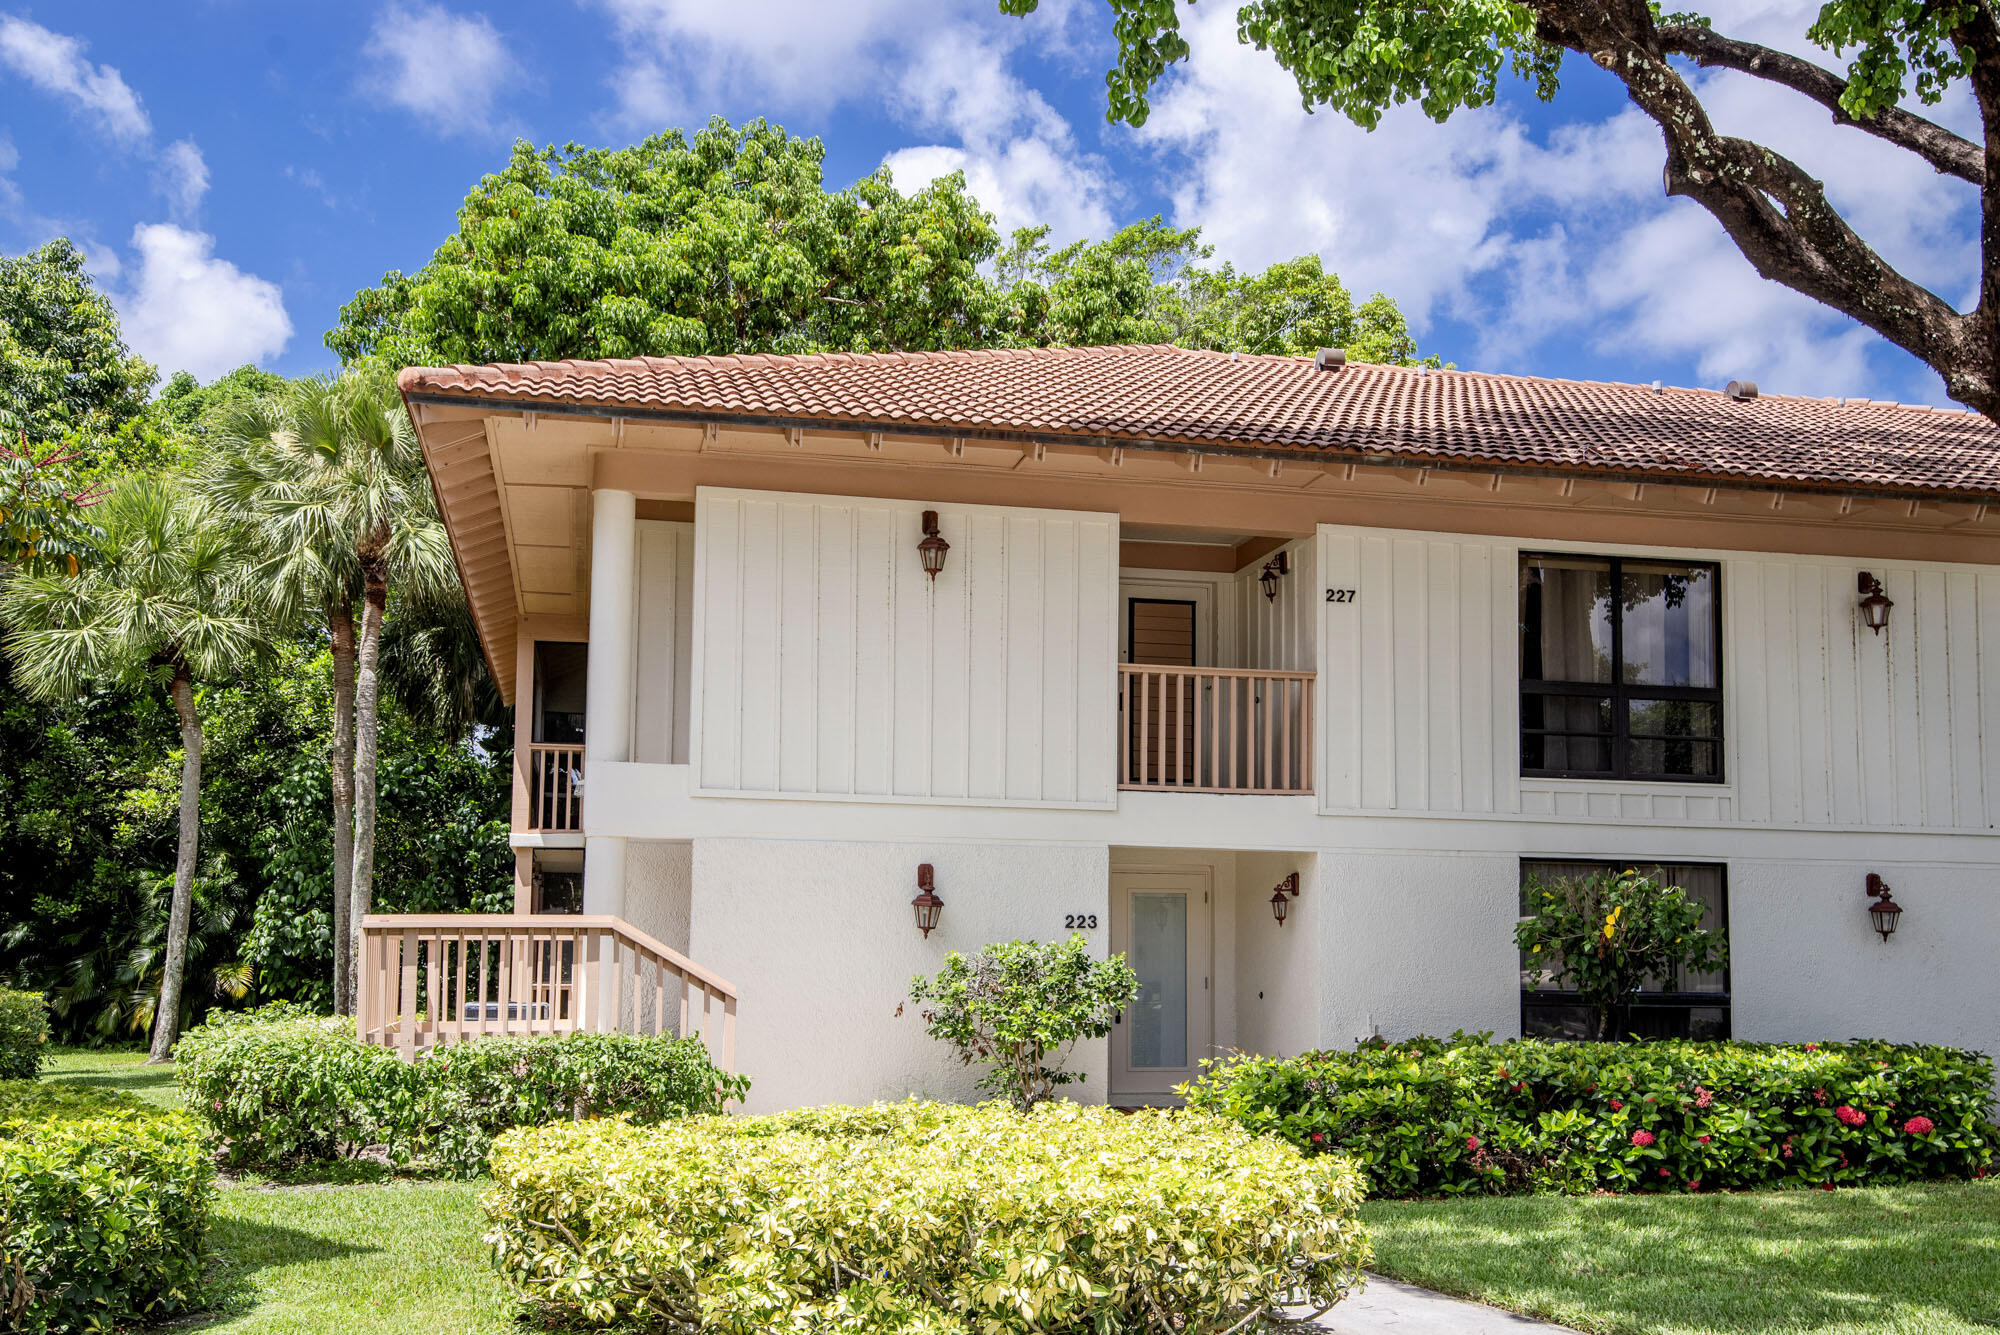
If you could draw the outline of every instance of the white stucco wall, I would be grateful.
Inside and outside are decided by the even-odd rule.
[[[1100,927],[1086,935],[1100,953],[1109,947],[1108,850],[1101,846],[849,843],[781,840],[697,839],[693,847],[694,894],[689,954],[739,987],[738,1068],[754,1080],[746,1109],[757,1112],[836,1102],[858,1103],[915,1096],[973,1100],[979,1071],[958,1066],[951,1048],[930,1038],[906,993],[912,975],[936,973],[946,953],[1015,937],[1063,939],[1066,913],[1096,913]],[[1107,1075],[1107,1044],[1098,1040],[1077,1046],[1068,1064],[1088,1077],[1068,1093],[1082,1101],[1103,1101]],[[925,861],[935,866],[937,892],[945,902],[938,929],[926,939],[915,929],[909,902],[916,893],[916,867]]]
[[[690,942],[693,868],[693,844],[689,841],[632,841],[627,844],[626,885],[623,919],[675,950],[687,955]]]
[[[1326,899],[1318,884],[1316,855],[1292,853],[1242,853],[1237,855],[1236,936],[1236,1045],[1245,1051],[1289,1057],[1320,1046],[1321,926],[1327,915]],[[1286,920],[1281,926],[1275,919],[1269,901],[1276,885],[1294,870],[1301,875],[1301,893],[1290,901]]]

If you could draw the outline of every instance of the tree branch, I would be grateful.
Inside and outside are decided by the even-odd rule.
[[[1835,124],[1855,128],[1916,154],[1938,171],[1982,187],[1986,180],[1984,148],[1929,120],[1893,106],[1866,120],[1853,117],[1840,104],[1848,82],[1805,59],[1754,43],[1725,37],[1704,26],[1671,23],[1657,28],[1661,49],[1667,54],[1687,57],[1702,67],[1732,69],[1783,86],[1827,107]]]

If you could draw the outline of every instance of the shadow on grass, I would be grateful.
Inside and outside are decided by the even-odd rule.
[[[208,1300],[201,1311],[171,1324],[175,1329],[200,1330],[243,1315],[259,1305],[255,1276],[265,1269],[330,1262],[377,1252],[379,1248],[341,1242],[301,1230],[263,1222],[216,1217],[209,1234],[209,1246],[214,1254]]]
[[[1667,1197],[1490,1199],[1436,1203],[1380,1203],[1367,1211],[1382,1272],[1598,1332],[1965,1331],[2000,1327],[2000,1190],[1989,1183],[1849,1191]]]

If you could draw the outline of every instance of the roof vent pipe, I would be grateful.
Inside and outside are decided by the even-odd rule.
[[[1338,371],[1345,365],[1346,355],[1343,349],[1335,348],[1320,348],[1314,356],[1315,369],[1321,371]]]
[[[1748,401],[1758,397],[1758,387],[1754,381],[1730,381],[1725,388],[1725,394],[1734,401]]]

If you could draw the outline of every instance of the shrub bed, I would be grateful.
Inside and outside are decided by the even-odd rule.
[[[1781,1045],[1687,1042],[1580,1044],[1459,1036],[1362,1045],[1356,1052],[1314,1052],[1295,1059],[1243,1058],[1220,1063],[1186,1090],[1190,1105],[1230,1117],[1256,1132],[1274,1134],[1309,1152],[1339,1152],[1358,1163],[1374,1196],[1404,1197],[1476,1192],[1678,1191],[1883,1184],[1923,1178],[1982,1176],[2000,1145],[2000,1131],[1989,1122],[1994,1068],[1984,1055],[1939,1047],[1871,1042]]]
[[[209,1127],[231,1166],[272,1172],[379,1150],[394,1163],[465,1177],[482,1173],[493,1136],[508,1128],[616,1113],[644,1123],[695,1113],[714,1113],[747,1091],[747,1078],[726,1075],[711,1063],[701,1040],[607,1034],[490,1038],[444,1048],[405,1064],[390,1049],[359,1043],[349,1019],[315,1017],[282,1006],[213,1020],[184,1036],[176,1050],[177,1077],[186,1103]]]
[[[214,1197],[214,1172],[197,1127],[183,1115],[151,1107],[128,1096],[55,1084],[0,1081],[0,1329],[43,1335],[73,1331],[103,1331],[188,1310],[201,1300],[205,1233]]]
[[[811,1110],[771,1117],[691,1119],[644,1129],[613,1120],[507,1133],[493,1147],[495,1189],[484,1197],[497,1266],[521,1289],[565,1320],[682,1332],[850,1331],[947,1333],[1172,1331],[1217,1335],[1285,1301],[1328,1307],[1354,1285],[1371,1252],[1357,1216],[1360,1178],[1342,1159],[1308,1156],[1213,1117],[1177,1112],[1130,1115],[1054,1102],[1024,1114],[998,1104],[972,1108],[917,1103]]]
[[[45,997],[37,993],[0,988],[0,1080],[33,1080],[38,1077],[45,1053],[48,1034],[48,1011]]]

